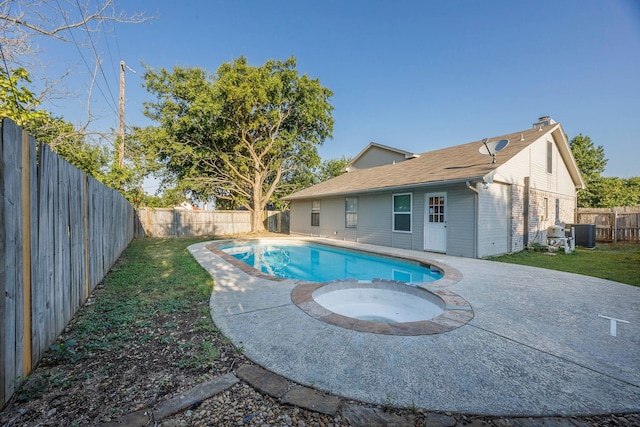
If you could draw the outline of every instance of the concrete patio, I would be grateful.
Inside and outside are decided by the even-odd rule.
[[[558,416],[640,412],[640,288],[581,275],[480,260],[330,240],[325,243],[430,260],[458,271],[463,278],[445,288],[468,300],[475,315],[466,325],[445,333],[415,336],[382,335],[346,329],[314,319],[292,302],[291,293],[300,281],[288,280],[275,281],[252,275],[229,263],[205,247],[207,243],[194,244],[189,249],[195,258],[216,279],[211,304],[213,320],[223,333],[254,362],[275,373],[302,384],[346,398],[377,404],[437,411],[498,416]],[[602,316],[623,320],[630,323],[616,322],[616,336],[611,335],[612,321]]]

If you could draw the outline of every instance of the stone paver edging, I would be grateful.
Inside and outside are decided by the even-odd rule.
[[[158,421],[182,411],[196,403],[207,399],[231,387],[240,381],[234,374],[229,373],[198,385],[174,397],[159,403],[152,408],[146,408],[126,415],[112,422],[100,424],[97,427],[107,427],[126,426],[131,427],[142,426],[146,426],[153,421]]]
[[[261,392],[277,399],[282,403],[335,417],[338,413],[353,427],[378,426],[406,426],[415,425],[416,414],[397,415],[378,408],[347,403],[332,395],[324,394],[307,387],[296,385],[290,387],[288,379],[255,365],[245,364],[236,369],[237,376],[231,373],[221,376],[200,384],[170,399],[161,402],[152,409],[146,408],[126,415],[112,422],[100,424],[96,427],[143,427],[156,424],[163,419],[189,408],[195,403],[208,399],[238,383],[241,379]],[[587,427],[591,424],[576,418],[548,417],[516,417],[487,420],[471,420],[472,425],[501,426],[499,427],[551,425],[558,427]],[[426,425],[437,427],[452,427],[460,423],[454,416],[440,413],[425,413]]]

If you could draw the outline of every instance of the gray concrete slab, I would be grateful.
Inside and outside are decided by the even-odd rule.
[[[346,246],[424,258],[456,268],[462,275],[462,280],[446,288],[467,299],[476,314],[467,325],[444,334],[402,337],[358,332],[331,325],[312,318],[291,302],[290,292],[298,283],[292,280],[276,282],[254,277],[234,268],[200,244],[189,247],[194,256],[215,279],[211,303],[213,320],[223,333],[253,361],[269,370],[299,383],[348,398],[377,404],[421,408],[426,410],[504,416],[584,415],[640,411],[640,288],[584,276],[528,267],[360,244],[339,242]],[[597,315],[627,320],[628,324],[619,323],[616,337],[610,336],[609,321]]]

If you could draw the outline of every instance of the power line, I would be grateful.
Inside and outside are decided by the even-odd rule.
[[[108,53],[109,61],[113,70],[114,70],[115,72],[116,68],[111,51],[110,45],[108,40],[106,30],[101,33],[103,34]],[[117,57],[120,57],[119,53]]]
[[[76,0],[76,3],[90,42],[91,47],[98,67],[107,87],[109,93],[113,102],[113,106],[117,105],[116,101],[101,63],[99,60],[99,56],[95,47],[91,33],[86,23],[84,14],[80,5],[79,0]],[[117,110],[115,107],[114,111],[117,115]]]
[[[72,39],[73,43],[77,50],[84,63],[91,75],[93,75],[93,72],[86,59],[71,29],[69,29],[69,33]],[[102,89],[100,85],[96,84],[97,87],[102,96],[113,111],[117,116],[117,109],[115,101],[112,94],[110,94],[113,100],[113,104],[109,104],[109,100]],[[65,13],[62,13],[63,20],[65,21],[65,25],[69,25]],[[59,0],[56,0],[56,2],[60,11],[64,10],[60,4]],[[101,65],[96,56],[97,65],[101,68]]]

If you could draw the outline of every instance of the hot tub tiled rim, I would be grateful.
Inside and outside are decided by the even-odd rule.
[[[471,306],[465,299],[450,291],[444,292],[440,290],[431,291],[422,287],[422,292],[429,292],[442,300],[444,304],[443,313],[431,319],[412,322],[393,322],[389,323],[360,320],[338,314],[327,309],[316,302],[313,297],[314,292],[328,285],[338,285],[338,289],[343,285],[346,290],[359,281],[346,279],[321,283],[313,282],[304,282],[297,285],[293,290],[291,296],[292,302],[299,308],[313,318],[332,325],[361,332],[365,332],[401,336],[434,335],[449,332],[463,326],[473,319],[474,314]],[[398,284],[402,283],[386,280],[377,279],[371,282],[383,288],[388,284]]]

